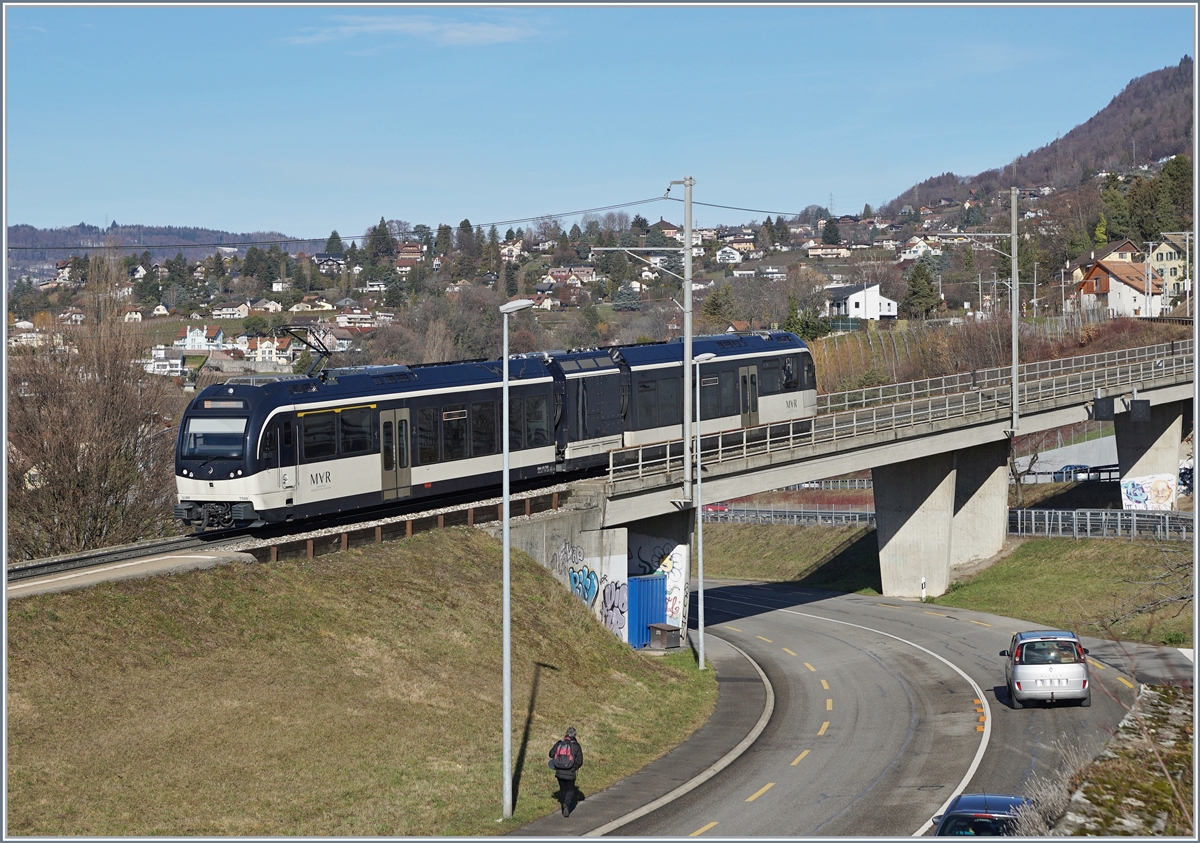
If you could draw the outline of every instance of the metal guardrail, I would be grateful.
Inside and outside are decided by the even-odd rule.
[[[972,390],[1008,386],[1011,380],[1011,366],[991,368],[941,377],[819,395],[817,399],[818,414],[902,401],[908,401]],[[1098,354],[1021,364],[1018,368],[1018,381],[1036,380],[1063,374],[1193,353],[1193,340],[1180,341]]]
[[[883,432],[899,430],[938,421],[960,419],[1010,408],[1010,389],[991,388],[823,415],[785,422],[723,432],[701,438],[702,461],[707,465]],[[1124,365],[1062,374],[1020,384],[1019,397],[1022,406],[1075,395],[1091,395],[1098,391],[1162,380],[1191,380],[1194,363],[1191,353],[1174,357],[1144,359]],[[682,476],[682,440],[627,447],[609,452],[608,482],[661,474]],[[1134,356],[1147,349],[1128,350]],[[1169,345],[1148,348],[1170,349]],[[1104,355],[1091,355],[1094,360]]]
[[[1192,513],[1127,510],[1079,510],[1069,511],[1009,509],[1009,533],[1026,536],[1068,537],[1075,538],[1147,538],[1188,541],[1194,539],[1194,518]]]
[[[1013,535],[1082,538],[1111,538],[1172,540],[1185,541],[1194,540],[1194,518],[1192,513],[1112,510],[1047,510],[1009,509],[1008,532]],[[780,524],[796,526],[862,524],[875,525],[876,513],[871,511],[797,509],[785,510],[757,508],[732,508],[725,511],[704,511],[704,523]]]
[[[839,478],[805,482],[784,487],[785,490],[794,491],[817,489],[824,490],[873,489],[873,478]]]

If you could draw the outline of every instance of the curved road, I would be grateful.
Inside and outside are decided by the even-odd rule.
[[[1030,776],[1052,774],[1061,762],[1062,748],[1073,743],[1092,755],[1112,733],[1134,700],[1134,683],[1112,666],[1093,660],[1093,705],[1015,710],[1008,705],[999,650],[1006,648],[1013,632],[1032,627],[1012,619],[880,597],[836,595],[790,586],[710,582],[706,590],[706,629],[743,649],[760,664],[775,688],[775,711],[770,723],[753,747],[721,774],[672,803],[613,832],[633,836],[893,836],[925,833],[930,818],[959,790],[1019,793]]]

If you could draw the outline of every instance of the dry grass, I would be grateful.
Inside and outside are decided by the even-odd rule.
[[[804,527],[798,526],[712,523],[704,526],[705,576],[767,581],[793,581],[808,587],[850,592],[882,593],[875,529],[864,527]]]
[[[303,561],[221,568],[10,601],[8,608],[8,830],[15,835],[366,835],[497,834],[554,810],[554,780],[545,766],[546,749],[568,724],[577,726],[588,758],[579,783],[585,792],[598,791],[667,751],[705,721],[716,699],[712,673],[692,670],[690,652],[655,661],[633,652],[600,626],[582,604],[527,556],[513,553],[513,752],[518,775],[515,818],[501,825],[501,610],[499,544],[477,531],[459,530]]]
[[[1114,625],[1110,620],[1124,613],[1130,604],[1151,601],[1158,587],[1151,585],[1164,564],[1165,554],[1191,553],[1191,545],[1184,543],[1115,540],[1029,539],[1011,554],[963,583],[955,583],[947,594],[930,600],[934,603],[1020,618],[1035,624],[1073,630],[1086,635],[1177,646],[1190,647],[1194,635],[1190,605],[1134,616]]]

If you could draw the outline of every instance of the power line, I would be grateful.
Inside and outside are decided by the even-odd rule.
[[[310,238],[291,238],[256,241],[210,243],[189,243],[156,245],[144,244],[140,246],[133,244],[121,247],[101,246],[6,246],[9,251],[78,251],[101,250],[113,248],[131,249],[140,247],[145,250],[155,249],[210,248],[225,248],[323,242],[329,240],[325,236]],[[587,209],[551,214],[544,214],[533,217],[478,223],[477,227],[488,227],[535,221],[548,218],[555,219],[642,205],[664,200],[661,195],[652,198]],[[357,239],[351,236],[346,239]]]

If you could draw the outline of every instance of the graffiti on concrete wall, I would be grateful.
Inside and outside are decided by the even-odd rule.
[[[681,627],[685,627],[689,591],[687,568],[689,560],[688,546],[668,540],[642,537],[630,533],[630,574],[635,575],[664,574],[666,578],[667,605],[666,610],[666,622]]]
[[[594,606],[599,590],[599,575],[587,566],[576,569],[570,569],[568,572],[570,588],[574,594],[579,597],[590,607]]]
[[[565,581],[571,569],[581,567],[584,560],[584,552],[581,546],[571,545],[568,540],[564,539],[557,550],[551,557],[549,568],[554,575]]]
[[[622,632],[626,626],[628,602],[628,584],[623,582],[608,582],[604,585],[601,609],[601,618],[606,627],[611,631],[624,639]]]
[[[1123,510],[1154,510],[1169,511],[1174,509],[1176,504],[1176,477],[1169,474],[1161,474],[1123,479],[1120,484]]]

